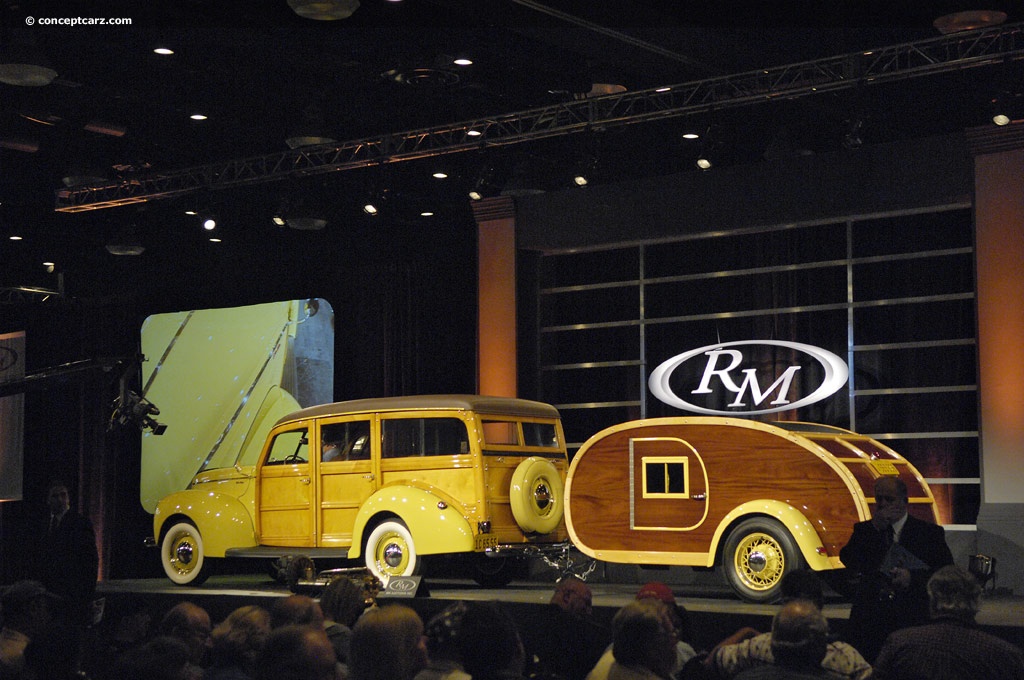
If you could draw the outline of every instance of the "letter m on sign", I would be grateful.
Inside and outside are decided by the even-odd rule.
[[[778,390],[778,397],[772,401],[770,405],[781,405],[791,402],[787,397],[794,377],[800,366],[790,366],[762,394],[756,375],[756,369],[745,369],[741,371],[745,376],[743,381],[739,387],[736,398],[729,406],[744,406],[743,399],[745,393],[749,389],[754,401],[754,405],[759,406],[773,391]]]

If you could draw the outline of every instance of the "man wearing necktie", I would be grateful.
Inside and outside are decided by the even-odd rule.
[[[60,623],[64,634],[58,639],[67,644],[55,651],[73,671],[77,669],[81,652],[80,642],[84,629],[90,622],[98,572],[98,554],[95,535],[91,521],[71,507],[69,490],[62,481],[52,481],[48,487],[47,500],[49,514],[41,541],[36,577],[42,582],[48,591],[59,596],[62,601]]]
[[[854,593],[846,638],[868,661],[873,661],[889,633],[897,629],[926,622],[928,618],[928,598],[926,586],[929,577],[938,569],[954,562],[942,527],[908,515],[908,494],[906,484],[897,477],[882,477],[876,481],[874,489],[875,505],[871,519],[854,525],[852,537],[840,552],[840,557],[847,571],[859,579]]]

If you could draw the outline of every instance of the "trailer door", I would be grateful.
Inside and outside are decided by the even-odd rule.
[[[638,530],[660,529],[686,531],[699,527],[707,516],[708,500],[708,479],[703,460],[694,447],[684,440],[673,437],[630,438],[630,508],[631,528]]]

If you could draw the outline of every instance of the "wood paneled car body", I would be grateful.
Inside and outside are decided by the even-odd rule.
[[[874,481],[884,476],[898,476],[908,484],[910,514],[937,523],[934,498],[922,476],[905,458],[875,439],[835,427],[805,423],[763,423],[727,417],[672,417],[628,422],[593,435],[574,456],[566,480],[566,523],[575,547],[597,560],[622,563],[707,567],[720,566],[733,589],[747,601],[771,601],[778,596],[779,582],[786,571],[805,566],[817,571],[842,569],[839,551],[851,535],[854,523],[871,517]]]
[[[201,582],[209,572],[209,558],[299,556],[360,559],[380,578],[417,573],[423,555],[446,553],[485,553],[514,556],[566,549],[567,536],[563,518],[563,485],[568,461],[558,411],[550,405],[518,399],[459,395],[438,395],[349,401],[306,408],[279,419],[265,440],[255,465],[202,471],[187,489],[160,499],[154,517],[154,535],[167,577],[180,584]],[[486,565],[477,572],[479,580],[502,581],[498,560],[480,560]]]

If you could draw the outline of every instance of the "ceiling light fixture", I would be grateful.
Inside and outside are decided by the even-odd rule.
[[[990,27],[1006,22],[1007,16],[1005,12],[994,10],[978,10],[955,12],[941,16],[934,20],[933,25],[942,35]]]
[[[39,149],[39,142],[34,140],[25,138],[12,137],[10,138],[4,138],[0,139],[0,148],[27,153],[36,153]]]
[[[157,47],[152,51],[157,54],[164,56],[173,55],[174,51],[168,48],[162,47]]]
[[[51,84],[57,77],[57,72],[51,68],[49,61],[28,37],[22,42],[10,42],[0,46],[0,82],[13,86],[28,87],[41,87]]]
[[[195,113],[190,115],[190,119],[197,121],[204,121],[208,119],[206,115],[199,113]]]
[[[288,0],[288,5],[298,16],[308,19],[319,21],[331,21],[349,18],[360,6],[360,2],[356,0]]]
[[[94,164],[85,160],[81,160],[73,162],[67,173],[62,178],[62,182],[66,188],[73,188],[91,186],[98,186],[106,184],[109,180],[104,170],[98,167]]]
[[[363,212],[367,214],[372,216],[376,216],[379,212],[377,206],[372,202],[368,202],[363,205]]]
[[[127,128],[123,126],[96,120],[91,120],[84,125],[83,129],[90,132],[118,138],[123,137],[127,132]]]
[[[137,235],[136,226],[132,224],[104,247],[111,254],[117,256],[137,256],[143,253],[145,249]]]
[[[437,171],[432,174],[432,178],[433,177],[437,179],[444,179],[448,178],[448,174],[446,172],[442,171]]]
[[[208,231],[212,231],[216,229],[217,225],[217,220],[213,217],[209,217],[204,220],[202,225],[204,230]]]
[[[300,120],[295,129],[285,140],[289,148],[294,149],[303,147],[334,143],[337,140],[330,136],[327,131],[326,118],[323,107],[317,104],[313,104],[303,109]]]
[[[287,226],[300,231],[315,231],[324,229],[328,222],[326,218],[316,215],[300,215],[287,218],[286,221]]]
[[[481,200],[488,194],[496,193],[497,189],[494,185],[493,181],[496,171],[493,165],[484,162],[475,173],[473,185],[467,194],[471,201],[477,201]]]
[[[992,118],[993,123],[998,126],[1003,126],[1008,125],[1011,121],[1010,117],[1004,114],[995,114]]]

